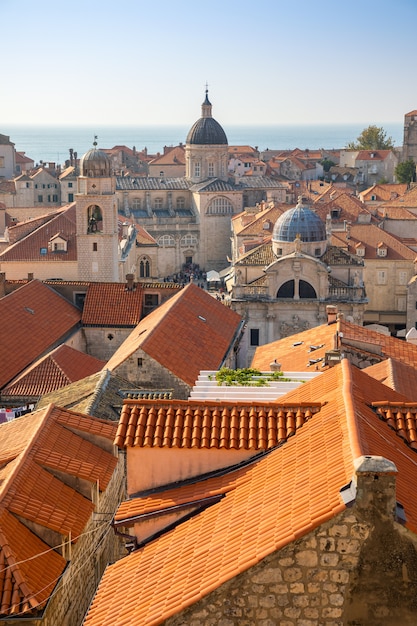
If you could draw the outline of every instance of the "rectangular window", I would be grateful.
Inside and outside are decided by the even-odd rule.
[[[38,202],[43,202],[43,195],[38,195]]]
[[[73,183],[71,182],[68,183],[68,188],[72,188],[73,187]]]
[[[68,202],[73,202],[74,200],[74,195],[73,193],[69,193],[68,196]]]
[[[378,270],[377,273],[377,284],[380,285],[385,285],[387,282],[387,271],[385,270]]]
[[[397,299],[397,310],[400,312],[405,312],[406,310],[406,296],[399,296]]]
[[[250,345],[253,346],[259,346],[259,329],[253,328],[251,329],[250,330]]]
[[[93,245],[93,251],[97,252],[96,251],[98,250],[97,243],[98,242],[94,242]]]
[[[0,156],[0,168],[4,168],[5,166],[5,158],[4,156]]]
[[[214,164],[213,162],[209,162],[208,165],[208,175],[209,177],[213,177],[214,175]]]
[[[400,285],[406,285],[408,281],[408,276],[407,271],[399,271],[398,277],[398,281]]]
[[[198,162],[196,162],[194,166],[194,175],[197,177],[201,176],[200,175],[200,163]]]
[[[58,195],[54,194],[53,197],[53,202],[58,202]]]
[[[137,361],[137,365],[138,367],[142,367],[143,365],[143,360],[142,358],[138,358]]]

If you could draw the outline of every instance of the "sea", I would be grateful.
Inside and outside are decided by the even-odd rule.
[[[98,148],[109,149],[117,145],[123,145],[140,151],[147,147],[148,154],[156,155],[163,152],[165,146],[175,146],[185,142],[190,126],[101,126],[97,127],[85,126],[8,125],[0,127],[0,133],[9,136],[17,151],[22,151],[37,164],[41,162],[52,162],[63,165],[69,158],[69,150],[72,149],[80,157],[92,147],[96,136]],[[272,150],[309,149],[339,149],[356,140],[360,133],[371,124],[383,129],[397,147],[403,146],[403,123],[385,123],[365,122],[356,124],[310,125],[306,124],[294,125],[249,125],[223,126],[227,136],[229,145],[248,145],[261,151],[268,149]]]

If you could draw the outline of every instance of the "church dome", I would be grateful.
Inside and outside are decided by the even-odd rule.
[[[296,238],[300,238],[301,242],[322,242],[326,241],[326,229],[325,225],[318,215],[306,206],[302,204],[302,200],[300,197],[297,206],[284,212],[275,223],[272,238],[272,242],[294,242]]]
[[[110,160],[106,153],[96,147],[98,143],[94,142],[94,147],[85,153],[81,159],[80,166],[81,175],[88,177],[109,177],[111,174],[111,165]]]
[[[206,95],[205,100],[202,105],[202,116],[194,124],[191,128],[187,136],[186,141],[187,144],[196,145],[227,145],[228,143],[226,135],[222,127],[212,116],[212,106],[208,98],[208,92],[206,89]]]

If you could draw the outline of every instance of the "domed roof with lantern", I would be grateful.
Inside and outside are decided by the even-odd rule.
[[[208,98],[208,90],[206,87],[206,93],[205,100],[202,105],[202,116],[194,123],[189,132],[186,139],[186,143],[192,145],[227,145],[228,141],[225,132],[222,127],[212,116],[212,106]]]
[[[273,231],[272,242],[294,242],[297,238],[304,242],[324,242],[327,238],[325,225],[318,215],[308,207],[301,195],[295,208],[289,209],[282,214],[276,222]]]
[[[96,136],[93,145],[94,147],[85,153],[81,159],[80,166],[80,175],[92,178],[103,177],[107,177],[111,176],[111,163],[109,158],[105,152],[97,148]]]

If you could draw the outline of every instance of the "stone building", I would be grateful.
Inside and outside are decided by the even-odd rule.
[[[236,250],[237,256],[233,260],[233,271],[230,286],[231,307],[245,319],[247,326],[244,340],[246,344],[241,353],[247,355],[248,361],[240,366],[247,366],[258,346],[321,324],[327,319],[327,307],[335,304],[348,320],[362,324],[366,299],[363,278],[363,260],[330,244],[325,224],[314,211],[309,208],[301,197],[297,206],[285,211],[279,216],[274,225],[265,218],[263,226],[268,225],[268,229],[263,228],[264,233],[271,233],[265,242],[240,256]]]
[[[149,259],[152,277],[163,277],[179,271],[185,266],[196,265],[207,271],[224,269],[228,264],[228,257],[231,253],[230,238],[231,218],[242,211],[245,206],[252,206],[262,201],[286,202],[287,187],[277,179],[265,176],[239,176],[235,179],[228,171],[229,156],[227,137],[223,127],[212,117],[212,107],[207,91],[202,106],[201,116],[192,126],[185,141],[185,177],[170,177],[169,172],[161,168],[157,176],[146,177],[129,175],[117,177],[116,192],[119,212],[133,218],[145,228],[158,244],[157,266]]]
[[[115,518],[116,531],[130,533],[132,553],[107,569],[84,622],[85,626],[133,626],[139,623],[194,626],[216,624],[235,626],[266,623],[293,626],[308,624],[387,626],[415,624],[417,577],[416,563],[417,537],[416,497],[408,484],[417,478],[413,437],[416,406],[402,404],[407,399],[344,360],[271,404],[192,403],[167,410],[163,402],[125,403],[115,441],[139,462],[141,451],[168,455],[173,469],[167,481],[152,490],[152,484],[158,484],[157,467],[153,478],[120,506]],[[135,481],[134,458],[130,477]],[[404,428],[406,412],[409,420]]]
[[[187,398],[201,370],[217,369],[223,366],[235,367],[243,329],[243,322],[240,316],[193,283],[189,284],[171,297],[143,319],[139,323],[108,361],[106,367],[112,372],[128,380],[137,389],[170,389],[174,398]]]
[[[403,142],[402,161],[406,161],[412,158],[416,164],[417,162],[417,110],[414,110],[404,115],[404,129]]]

